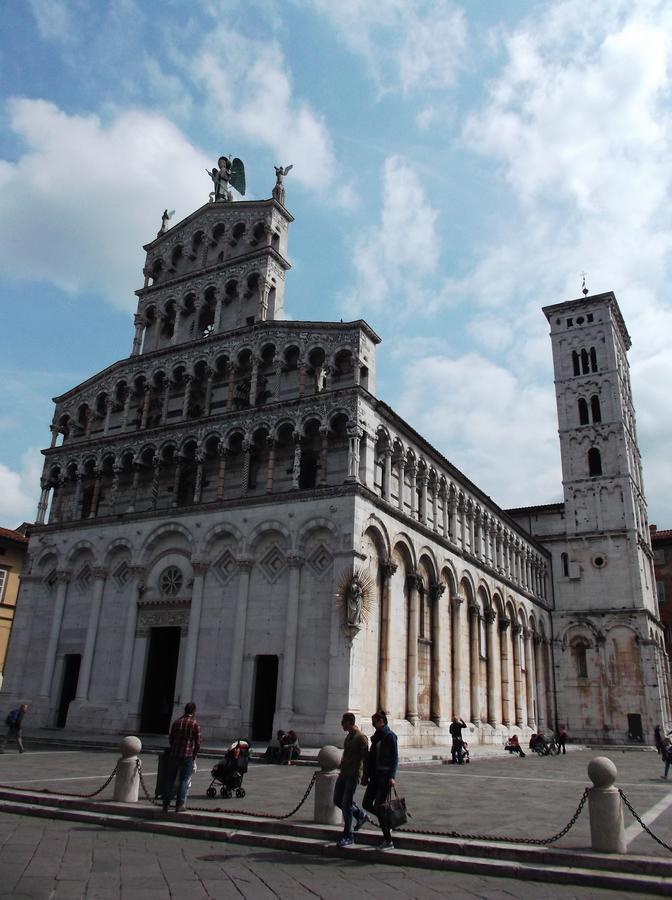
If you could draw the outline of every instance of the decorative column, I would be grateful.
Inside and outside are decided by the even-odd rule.
[[[306,368],[305,363],[301,358],[297,362],[298,371],[299,375],[298,380],[298,395],[299,399],[303,398],[305,391]]]
[[[404,510],[405,474],[405,466],[403,454],[400,453],[397,457],[396,461],[398,468],[398,508],[402,513]]]
[[[151,400],[152,387],[148,384],[144,384],[144,395],[140,426],[140,430],[146,429]]]
[[[543,651],[543,640],[540,634],[535,633],[533,637],[534,645],[535,669],[535,679],[537,718],[537,723],[540,730],[544,731],[546,727],[546,717],[545,713],[546,701],[546,693],[544,672]]]
[[[76,520],[82,518],[83,518],[82,503],[83,479],[83,473],[78,471],[75,476],[76,480],[75,494],[73,504],[73,514],[72,518]]]
[[[268,456],[266,486],[266,493],[270,495],[273,491],[273,485],[275,462],[275,452],[276,442],[273,437],[267,437]]]
[[[49,639],[45,659],[40,690],[40,697],[49,698],[51,694],[54,668],[62,621],[70,573],[64,570],[57,570],[56,575],[56,583],[57,591],[53,608]]]
[[[136,508],[140,474],[141,468],[141,464],[135,460],[132,464],[133,468],[133,477],[131,489],[131,498],[130,496],[131,503],[128,509],[129,512],[134,512]]]
[[[475,514],[473,501],[468,500],[466,504],[465,511],[467,529],[467,533],[469,537],[469,549],[472,556],[476,556],[475,537]]]
[[[98,506],[100,496],[102,477],[102,472],[100,466],[96,466],[93,471],[94,477],[94,484],[88,518],[96,518]]]
[[[461,708],[462,702],[461,698],[464,682],[464,671],[462,647],[463,622],[462,606],[465,600],[457,594],[451,598],[451,625],[452,673],[453,677],[452,690],[452,715],[461,716]]]
[[[391,616],[391,608],[392,596],[391,585],[392,577],[397,569],[397,565],[389,560],[380,564],[382,617],[381,618],[379,697],[379,708],[389,713],[392,699],[392,673],[391,669],[392,649],[392,638],[393,632]]]
[[[523,629],[524,648],[526,673],[527,726],[536,729],[535,719],[534,700],[533,665],[532,632],[527,627]]]
[[[422,577],[416,572],[407,574],[406,583],[408,592],[409,608],[407,656],[407,693],[406,702],[408,719],[414,726],[418,719],[418,650],[419,628],[419,591],[423,588]]]
[[[514,698],[515,720],[516,725],[522,727],[523,723],[522,671],[521,670],[521,642],[522,626],[515,621],[512,626],[513,661],[514,665]]]
[[[510,704],[509,660],[508,646],[509,640],[507,630],[511,622],[508,618],[502,617],[499,621],[500,643],[501,696],[502,704],[502,722],[507,727],[511,725]]]
[[[486,634],[486,650],[487,654],[486,667],[487,689],[487,719],[489,724],[495,728],[499,724],[500,712],[498,711],[496,695],[497,691],[496,640],[495,624],[497,617],[496,611],[490,608],[485,611]]]
[[[256,402],[258,378],[259,364],[259,360],[256,356],[252,358],[251,378],[250,382],[249,405],[251,407],[255,407]]]
[[[227,707],[240,713],[241,703],[241,690],[243,657],[245,638],[250,576],[254,559],[243,557],[238,559],[239,577],[237,598],[231,646],[230,668],[227,697]]]
[[[258,317],[259,321],[266,321],[268,316],[268,301],[271,287],[271,283],[265,279],[260,279],[259,289],[260,287],[260,301],[258,311]]]
[[[113,407],[113,403],[112,398],[108,395],[105,401],[105,414],[103,430],[103,435],[107,435],[109,433],[110,425],[110,420]]]
[[[432,529],[438,533],[439,531],[438,508],[438,482],[435,478],[433,485],[432,500]]]
[[[477,603],[473,602],[469,604],[470,624],[469,630],[470,648],[470,693],[471,721],[475,724],[480,724],[480,701],[479,697],[480,679],[480,654],[479,641],[480,611]]]
[[[417,463],[412,459],[409,464],[410,488],[410,515],[413,519],[417,517],[418,498],[417,495]]]
[[[37,507],[35,524],[44,524],[48,504],[50,485],[49,481],[43,478],[40,483],[41,485],[41,492]]]
[[[220,501],[224,499],[225,476],[226,468],[226,461],[229,451],[227,447],[220,441],[218,448],[219,461],[217,490],[217,499]]]
[[[298,620],[301,568],[303,564],[303,558],[291,553],[286,559],[290,568],[287,606],[286,611],[284,645],[279,711],[280,717],[286,721],[295,713],[293,709],[296,656],[296,647],[298,632]]]
[[[441,604],[441,598],[445,590],[445,584],[439,583],[432,583],[429,587],[429,601],[432,606],[432,640],[430,716],[435,723],[440,725],[446,714],[444,708],[444,698],[450,694],[450,686],[448,674],[448,669],[446,633],[449,641],[449,621],[446,627],[447,614]]]
[[[193,501],[195,504],[201,502],[203,478],[203,466],[205,458],[205,453],[202,447],[198,447],[195,454],[196,464],[196,474]]]
[[[182,419],[186,419],[188,415],[189,406],[191,398],[191,394],[193,381],[193,376],[189,374],[184,374],[185,390],[182,409]]]
[[[87,701],[89,692],[91,673],[100,616],[100,612],[107,572],[104,568],[96,567],[93,571],[94,580],[93,593],[89,614],[89,619],[77,685],[76,700]]]
[[[281,391],[281,382],[283,367],[283,363],[281,358],[276,358],[274,361],[274,368],[275,382],[272,393],[275,401],[279,400]]]
[[[213,382],[215,372],[216,371],[209,367],[206,370],[206,382],[204,402],[204,416],[209,416],[212,398]]]
[[[320,471],[319,484],[324,487],[328,482],[328,442],[329,430],[328,426],[322,426],[319,430],[322,439],[320,457]]]
[[[346,481],[359,481],[360,442],[362,434],[362,429],[355,425],[350,425],[347,427],[348,443],[348,449],[347,472]]]
[[[151,500],[152,510],[157,508],[160,485],[161,459],[157,456],[154,456],[152,463],[153,471],[153,476],[151,490]]]
[[[223,298],[222,292],[218,291],[216,296],[215,311],[214,313],[213,330],[216,334],[220,329],[221,313]]]
[[[246,496],[249,489],[251,451],[252,443],[251,439],[246,435],[242,443],[242,451],[243,457],[242,461],[241,492],[241,496]]]
[[[201,615],[205,576],[209,567],[209,562],[201,560],[192,560],[192,566],[194,577],[189,617],[189,623],[182,678],[181,695],[183,702],[190,702],[193,697],[195,670],[200,629]]]
[[[132,399],[132,392],[131,388],[127,386],[127,392],[124,401],[122,415],[121,430],[126,431],[128,427],[128,420],[130,412],[130,407]]]
[[[173,508],[178,506],[179,502],[181,471],[183,459],[179,454],[175,458],[175,464],[173,482],[173,491],[171,505]]]
[[[143,333],[145,325],[143,317],[139,314],[134,314],[134,320],[135,332],[132,345],[131,356],[135,356],[140,354],[140,352],[142,341]]]
[[[51,436],[50,449],[52,449],[56,446],[57,438],[58,440],[59,429],[56,424],[52,424],[50,427]]]
[[[447,501],[448,519],[448,530],[447,535],[448,539],[454,543],[457,543],[456,532],[456,517],[457,503],[454,486],[452,484],[448,491]]]
[[[129,582],[127,607],[121,658],[119,666],[119,678],[116,695],[116,700],[120,702],[127,702],[129,683],[136,632],[139,587],[146,570],[140,566],[129,566],[130,581]]]
[[[442,525],[443,535],[446,540],[449,538],[448,506],[447,491],[445,485],[442,485],[439,491],[439,495],[441,503],[442,521]]]
[[[466,533],[465,510],[465,496],[460,491],[457,501],[457,518],[456,541],[462,550],[466,550]]]
[[[419,521],[423,524],[427,524],[427,490],[428,476],[426,470],[424,470],[419,474],[418,478],[420,486],[419,511]]]
[[[383,450],[383,467],[382,490],[383,499],[389,502],[391,501],[391,476],[392,454],[392,447],[386,446]]]
[[[62,475],[58,477],[56,485],[54,487],[54,492],[51,512],[49,519],[49,523],[58,523],[61,519],[61,514],[63,502],[63,491],[66,480],[65,476]]]

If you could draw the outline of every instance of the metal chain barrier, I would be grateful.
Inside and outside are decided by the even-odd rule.
[[[543,846],[553,843],[566,835],[578,819],[583,809],[589,794],[589,789],[585,788],[575,813],[563,829],[551,837],[542,839],[486,835],[480,834],[468,834],[455,831],[438,831],[401,828],[396,831],[416,834],[458,838],[472,840],[515,843],[519,844]]]
[[[637,822],[639,823],[642,828],[651,838],[668,851],[672,852],[672,846],[669,845],[656,836],[640,817],[636,812],[628,800],[623,791],[619,788],[619,793],[623,802]]]
[[[0,785],[0,788],[7,788],[16,791],[32,792],[49,794],[52,793],[60,795],[58,796],[74,797],[82,799],[89,799],[95,797],[103,791],[111,782],[117,772],[116,766],[101,787],[90,793],[79,793],[63,791],[56,791],[47,787],[36,789],[36,788],[13,785]]]

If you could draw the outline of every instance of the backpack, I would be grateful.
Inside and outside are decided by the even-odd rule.
[[[8,726],[15,726],[19,720],[20,714],[20,709],[18,708],[11,711],[7,716],[5,721]]]

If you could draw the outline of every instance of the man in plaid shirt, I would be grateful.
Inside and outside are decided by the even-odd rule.
[[[195,717],[196,705],[191,702],[186,704],[184,715],[173,722],[170,731],[169,739],[170,745],[163,795],[163,808],[164,812],[168,811],[174,792],[176,779],[180,778],[175,809],[177,813],[184,809],[190,779],[194,768],[194,764],[201,745],[201,728]]]

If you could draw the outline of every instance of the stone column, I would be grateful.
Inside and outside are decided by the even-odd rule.
[[[255,407],[256,403],[257,388],[258,382],[259,360],[257,357],[253,357],[252,361],[249,400],[249,407]]]
[[[184,374],[185,388],[182,410],[182,419],[187,419],[190,401],[193,381],[193,376],[189,374]]]
[[[449,491],[447,499],[448,517],[448,531],[447,536],[453,543],[457,543],[456,532],[456,516],[457,502],[455,496],[454,491]]]
[[[279,400],[281,391],[281,381],[283,368],[283,364],[281,358],[276,358],[274,361],[274,368],[275,382],[272,393],[275,401]]]
[[[298,634],[298,620],[300,589],[300,576],[303,559],[297,555],[291,554],[286,557],[290,568],[287,607],[286,612],[283,663],[279,710],[278,713],[284,720],[288,720],[294,713],[293,707],[297,640]]]
[[[152,463],[153,471],[153,476],[151,490],[151,497],[152,509],[156,509],[158,502],[158,500],[160,485],[161,460],[158,456],[154,456]]]
[[[133,393],[130,387],[131,386],[127,386],[127,393],[124,402],[122,414],[121,430],[126,431],[128,427],[128,420],[130,412],[130,407],[132,400],[132,395]]]
[[[392,699],[392,673],[391,669],[392,649],[392,638],[393,632],[391,614],[391,604],[392,600],[391,583],[392,577],[397,569],[397,565],[389,560],[380,564],[381,586],[381,598],[382,610],[381,623],[379,695],[379,707],[389,713]]]
[[[405,473],[405,467],[404,458],[402,454],[397,457],[398,473],[398,507],[401,512],[404,511]]]
[[[175,465],[173,481],[173,492],[171,504],[172,507],[177,507],[179,502],[179,498],[181,474],[181,470],[183,458],[179,455],[175,457]]]
[[[142,338],[145,325],[143,317],[135,313],[134,320],[135,331],[132,345],[131,356],[139,355],[140,353],[142,342]]]
[[[382,489],[382,495],[384,499],[390,503],[391,497],[391,476],[392,454],[392,447],[386,446],[383,450],[383,466]]]
[[[243,660],[249,592],[250,575],[254,559],[243,557],[238,560],[239,574],[238,592],[232,636],[230,666],[227,699],[227,707],[239,713],[241,705],[241,689]]]
[[[212,399],[213,383],[215,372],[216,371],[209,367],[206,370],[206,382],[204,404],[204,416],[209,416]]]
[[[432,495],[432,529],[438,533],[439,532],[438,509],[438,483],[436,478],[434,482],[434,487]]]
[[[83,478],[83,473],[78,471],[75,476],[76,480],[75,494],[73,504],[73,519],[78,519],[83,518],[82,504]]]
[[[532,655],[532,633],[527,627],[523,631],[525,661],[526,671],[526,689],[527,711],[527,725],[536,730],[534,704],[533,660]]]
[[[131,489],[130,505],[127,512],[132,512],[136,509],[138,489],[139,489],[139,482],[141,467],[141,463],[134,461],[133,464],[133,477]]]
[[[192,560],[192,567],[194,574],[187,640],[185,654],[182,677],[181,696],[184,703],[192,701],[198,645],[200,633],[200,626],[205,576],[209,567],[209,562],[201,560]]]
[[[427,489],[428,477],[426,471],[422,471],[418,477],[420,488],[419,521],[423,524],[427,524]]]
[[[544,674],[543,653],[543,643],[541,635],[535,633],[533,637],[534,645],[535,671],[536,706],[537,710],[537,722],[540,730],[545,730],[547,724],[545,712],[546,702],[546,691]]]
[[[319,484],[323,486],[328,483],[328,440],[329,430],[328,426],[323,426],[319,429],[322,438],[320,460],[320,473]]]
[[[418,720],[418,650],[419,628],[419,591],[423,588],[421,576],[416,572],[407,574],[407,584],[409,607],[407,655],[407,692],[406,703],[408,720],[414,725]]]
[[[61,512],[63,504],[63,491],[66,480],[65,476],[62,475],[58,477],[57,482],[54,488],[54,496],[50,516],[49,523],[58,523],[61,519]]]
[[[37,507],[35,524],[44,524],[49,497],[49,492],[50,488],[47,479],[41,479],[41,492]]]
[[[472,556],[476,556],[475,539],[475,519],[473,502],[469,500],[466,505],[465,512],[467,533],[469,538],[469,549]]]
[[[267,437],[268,456],[266,486],[266,493],[270,495],[273,491],[273,485],[275,462],[275,451],[276,443],[273,437]]]
[[[89,614],[89,618],[84,648],[78,680],[75,700],[84,701],[88,700],[91,673],[99,622],[105,582],[107,575],[107,570],[96,566],[93,570],[94,581],[93,594]]]
[[[479,697],[480,687],[480,660],[479,633],[480,611],[477,603],[469,603],[470,625],[469,629],[470,647],[470,693],[471,721],[475,724],[480,724],[480,701]]]
[[[464,669],[461,638],[464,630],[462,624],[463,617],[461,609],[464,602],[462,596],[456,595],[451,598],[451,610],[453,614],[451,623],[452,653],[452,668],[453,680],[452,687],[453,715],[461,716],[461,695],[464,683]]]
[[[448,506],[447,493],[445,487],[441,487],[440,491],[440,495],[442,515],[442,521],[443,535],[446,540],[449,538]]]
[[[213,325],[213,330],[216,334],[220,329],[221,317],[221,312],[223,300],[223,296],[221,292],[222,291],[218,291],[216,297],[214,316]]]
[[[449,626],[446,622],[447,617],[445,609],[441,603],[441,598],[445,590],[445,584],[439,583],[431,583],[429,590],[429,601],[432,605],[432,658],[430,716],[439,726],[445,718],[444,699],[450,693],[450,680],[448,676],[448,667],[446,633],[449,641]]]
[[[100,496],[102,476],[102,472],[99,466],[94,467],[94,484],[88,518],[96,518],[98,506]]]
[[[196,504],[201,502],[203,478],[203,466],[205,458],[205,453],[202,447],[198,447],[195,454],[196,466],[196,474],[194,490],[193,501]]]
[[[485,613],[486,631],[486,650],[487,654],[486,667],[487,689],[487,719],[489,724],[495,727],[499,724],[501,714],[497,707],[497,676],[496,653],[496,624],[497,615],[494,609],[487,609]]]
[[[50,449],[52,449],[56,446],[57,438],[58,440],[59,429],[56,424],[52,424],[50,427],[51,436]]]
[[[226,460],[229,452],[227,447],[220,441],[218,449],[219,459],[217,490],[217,499],[220,501],[224,499],[225,474],[226,470]]]
[[[521,667],[521,649],[520,645],[521,641],[522,627],[519,623],[514,622],[512,626],[512,639],[513,651],[514,673],[514,694],[515,724],[522,727],[523,722],[522,672]]]
[[[109,433],[110,425],[110,419],[113,407],[112,397],[108,396],[107,395],[105,403],[105,416],[103,430],[103,434],[106,435]]]
[[[140,430],[146,429],[151,399],[152,387],[148,384],[144,384],[144,394],[140,425]]]
[[[227,388],[226,409],[231,409],[233,405],[233,396],[235,380],[236,366],[231,362],[228,363],[228,371],[229,375],[228,379]]]
[[[411,461],[409,465],[410,485],[410,515],[413,519],[417,517],[417,465],[416,461]]]
[[[501,681],[502,721],[505,726],[509,727],[511,723],[510,704],[509,660],[508,646],[509,640],[507,630],[511,623],[509,618],[502,617],[499,621],[500,641],[500,659]]]
[[[70,574],[64,570],[58,570],[56,574],[56,582],[57,590],[53,610],[48,644],[43,669],[40,691],[40,697],[49,698],[51,693],[55,662],[68,585]]]
[[[129,598],[127,604],[123,643],[119,671],[119,677],[116,696],[117,701],[126,702],[128,698],[128,691],[136,632],[139,586],[146,570],[140,566],[130,566]]]
[[[348,440],[348,456],[347,469],[348,473],[345,480],[357,482],[359,479],[360,442],[363,430],[356,426],[348,426],[347,430]]]
[[[298,380],[298,395],[299,399],[303,398],[305,391],[306,370],[306,366],[304,360],[300,359],[297,361],[298,373],[299,373]]]
[[[246,496],[248,492],[249,488],[251,454],[252,441],[247,435],[242,442],[242,452],[243,456],[242,463],[241,488],[241,496]]]

